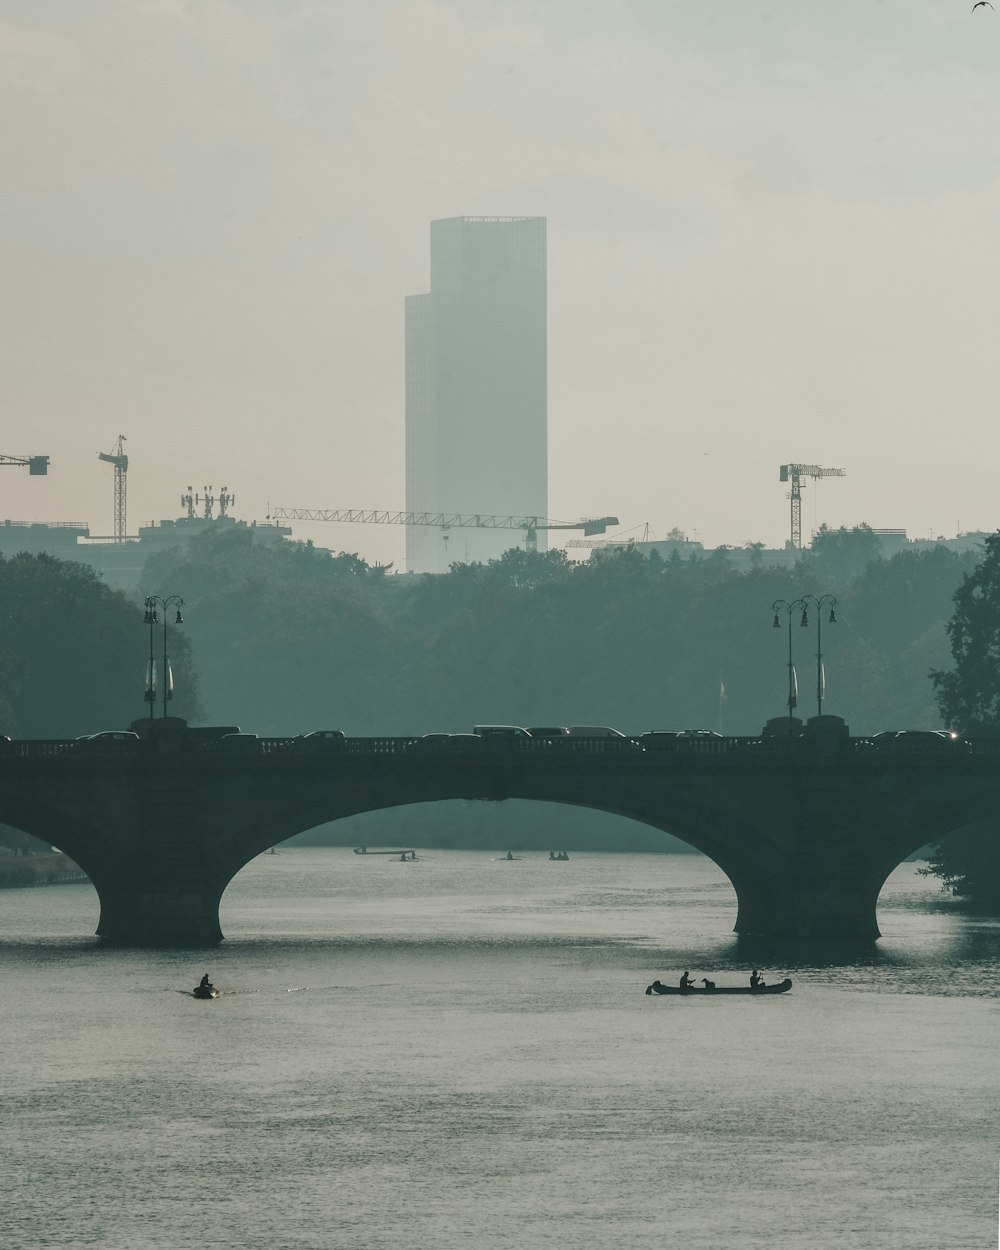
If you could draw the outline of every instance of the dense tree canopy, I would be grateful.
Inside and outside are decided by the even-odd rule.
[[[142,606],[109,589],[89,566],[41,555],[22,554],[0,561],[0,731],[12,737],[68,737],[110,728],[123,728],[146,711],[143,700],[149,636],[142,623]],[[197,695],[186,639],[176,630],[171,637],[172,662],[177,678],[178,699],[170,708],[180,715],[193,715],[197,708]]]
[[[443,576],[388,575],[351,554],[334,554],[302,544],[261,545],[249,530],[205,535],[185,550],[162,553],[147,569],[147,584],[182,593],[208,718],[263,733],[293,733],[323,726],[362,735],[466,730],[476,723],[608,724],[633,732],[656,728],[705,728],[749,734],[785,711],[787,633],[770,629],[772,600],[835,592],[839,621],[822,632],[828,696],[823,710],[844,716],[855,733],[940,724],[927,672],[948,658],[944,621],[965,564],[943,547],[861,564],[861,573],[833,583],[812,553],[793,569],[737,572],[723,550],[696,558],[647,559],[635,547],[598,550],[586,563],[572,564],[562,552],[530,553],[515,548],[487,564],[456,564]],[[817,634],[811,625],[793,630],[793,650],[803,692],[799,712],[812,715]]]
[[[955,832],[933,847],[925,871],[941,877],[946,889],[986,910],[1000,912],[1000,820],[993,820]]]
[[[985,554],[963,578],[954,595],[954,611],[947,625],[953,662],[951,670],[934,670],[933,678],[942,715],[947,723],[967,734],[1000,734],[1000,531],[985,539]],[[992,909],[1000,908],[1000,818],[979,826],[954,833],[935,847],[930,866],[953,892]]]
[[[967,733],[1000,733],[1000,531],[985,539],[985,554],[980,562],[966,574],[954,595],[954,612],[947,625],[954,667],[948,671],[935,670],[934,679],[940,708],[947,721]]]

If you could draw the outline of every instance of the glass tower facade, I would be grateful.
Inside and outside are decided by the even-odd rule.
[[[546,219],[539,217],[458,217],[431,222],[430,292],[406,298],[406,511],[476,515],[547,516],[547,342]],[[408,571],[444,572],[452,561],[487,560],[524,541],[520,530],[408,526],[406,556]],[[540,549],[545,544],[543,530],[537,535]]]

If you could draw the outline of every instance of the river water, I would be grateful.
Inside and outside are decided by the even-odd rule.
[[[413,864],[331,848],[287,848],[251,863],[229,887],[221,912],[226,941],[216,951],[121,951],[95,944],[96,897],[88,884],[0,892],[0,956],[3,968],[0,1246],[119,1250],[448,1250],[452,1248],[757,1250],[983,1250],[997,1237],[999,922],[962,914],[908,863],[895,871],[880,900],[881,942],[856,951],[745,950],[732,935],[736,899],[721,872],[701,856],[581,855],[558,864],[537,853],[508,864],[485,852],[427,851]],[[645,984],[685,970],[735,984],[759,958],[772,981],[790,973],[795,988],[781,998],[647,998]],[[185,994],[206,969],[225,995],[202,1003]]]

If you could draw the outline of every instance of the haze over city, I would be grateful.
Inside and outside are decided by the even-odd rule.
[[[786,541],[789,511],[777,467],[788,460],[847,468],[846,478],[808,484],[802,524],[904,526],[913,538],[997,527],[997,507],[975,465],[993,449],[999,368],[993,337],[998,281],[997,61],[1000,13],[930,0],[688,5],[576,0],[545,3],[414,2],[245,4],[163,0],[44,5],[4,1],[0,15],[6,78],[3,94],[5,433],[1,453],[50,455],[49,477],[4,472],[2,518],[85,521],[95,535],[112,532],[111,470],[96,459],[124,432],[129,456],[129,528],[178,514],[184,488],[229,485],[240,517],[263,519],[271,507],[403,508],[403,296],[428,289],[428,221],[466,214],[532,214],[548,218],[549,348],[549,514],[557,520],[616,513],[623,531],[648,523],[659,536],[675,525],[708,545]],[[403,529],[295,524],[294,535],[403,566]],[[483,512],[508,512],[507,500],[482,499]]]

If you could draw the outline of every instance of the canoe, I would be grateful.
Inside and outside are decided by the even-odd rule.
[[[202,986],[200,985],[195,987],[191,994],[198,999],[214,999],[220,996],[220,991],[213,986]]]
[[[778,994],[786,992],[792,988],[792,981],[788,978],[778,983],[768,984],[753,990],[748,986],[719,986],[712,988],[697,986],[682,991],[678,985],[664,985],[655,980],[645,991],[647,995],[667,995],[690,996],[704,995],[713,996],[728,994],[739,994],[757,996],[768,994]]]

